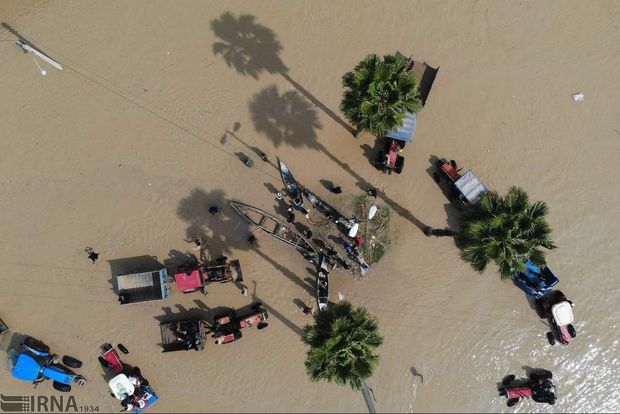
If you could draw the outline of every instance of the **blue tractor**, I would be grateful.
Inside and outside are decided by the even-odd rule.
[[[528,295],[536,300],[540,299],[553,289],[552,288],[558,284],[559,280],[548,267],[539,267],[529,260],[525,264],[527,269],[514,275],[513,279],[514,283]]]
[[[79,360],[68,356],[63,356],[61,365],[61,360],[56,354],[51,354],[48,346],[37,340],[31,337],[27,337],[19,350],[13,349],[8,352],[9,362],[9,368],[15,378],[25,381],[31,381],[35,387],[41,382],[48,379],[53,381],[53,386],[57,391],[64,392],[69,392],[73,383],[81,386],[86,383],[85,378],[72,372],[69,368],[80,368],[82,364]]]

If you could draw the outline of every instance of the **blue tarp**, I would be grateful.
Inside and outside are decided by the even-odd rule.
[[[402,125],[395,130],[388,131],[385,135],[385,137],[407,142],[412,142],[414,137],[414,133],[416,128],[416,113],[407,112],[405,115],[405,119]]]

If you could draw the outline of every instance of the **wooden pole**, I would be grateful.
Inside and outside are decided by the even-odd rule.
[[[64,70],[62,65],[45,54],[22,40],[18,40],[17,43],[19,46],[27,52],[31,52],[36,56],[40,58],[59,70]]]

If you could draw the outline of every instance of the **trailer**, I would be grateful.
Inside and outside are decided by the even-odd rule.
[[[115,279],[118,293],[118,299],[121,305],[127,304],[166,299],[170,296],[169,285],[169,279],[166,269],[163,268],[158,270],[121,275],[117,275]]]

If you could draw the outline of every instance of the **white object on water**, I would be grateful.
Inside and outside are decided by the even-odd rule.
[[[372,219],[375,215],[378,209],[377,207],[373,205],[373,206],[370,207],[368,215],[368,219]]]
[[[356,224],[353,224],[348,234],[349,237],[355,237],[357,233],[359,228],[359,224],[358,223],[354,223]]]
[[[579,92],[571,94],[572,99],[576,102],[583,102],[585,97],[583,93]]]
[[[27,43],[20,40],[17,43],[21,48],[28,52],[30,52],[48,63],[59,70],[63,70],[63,66],[51,58],[33,47]]]

